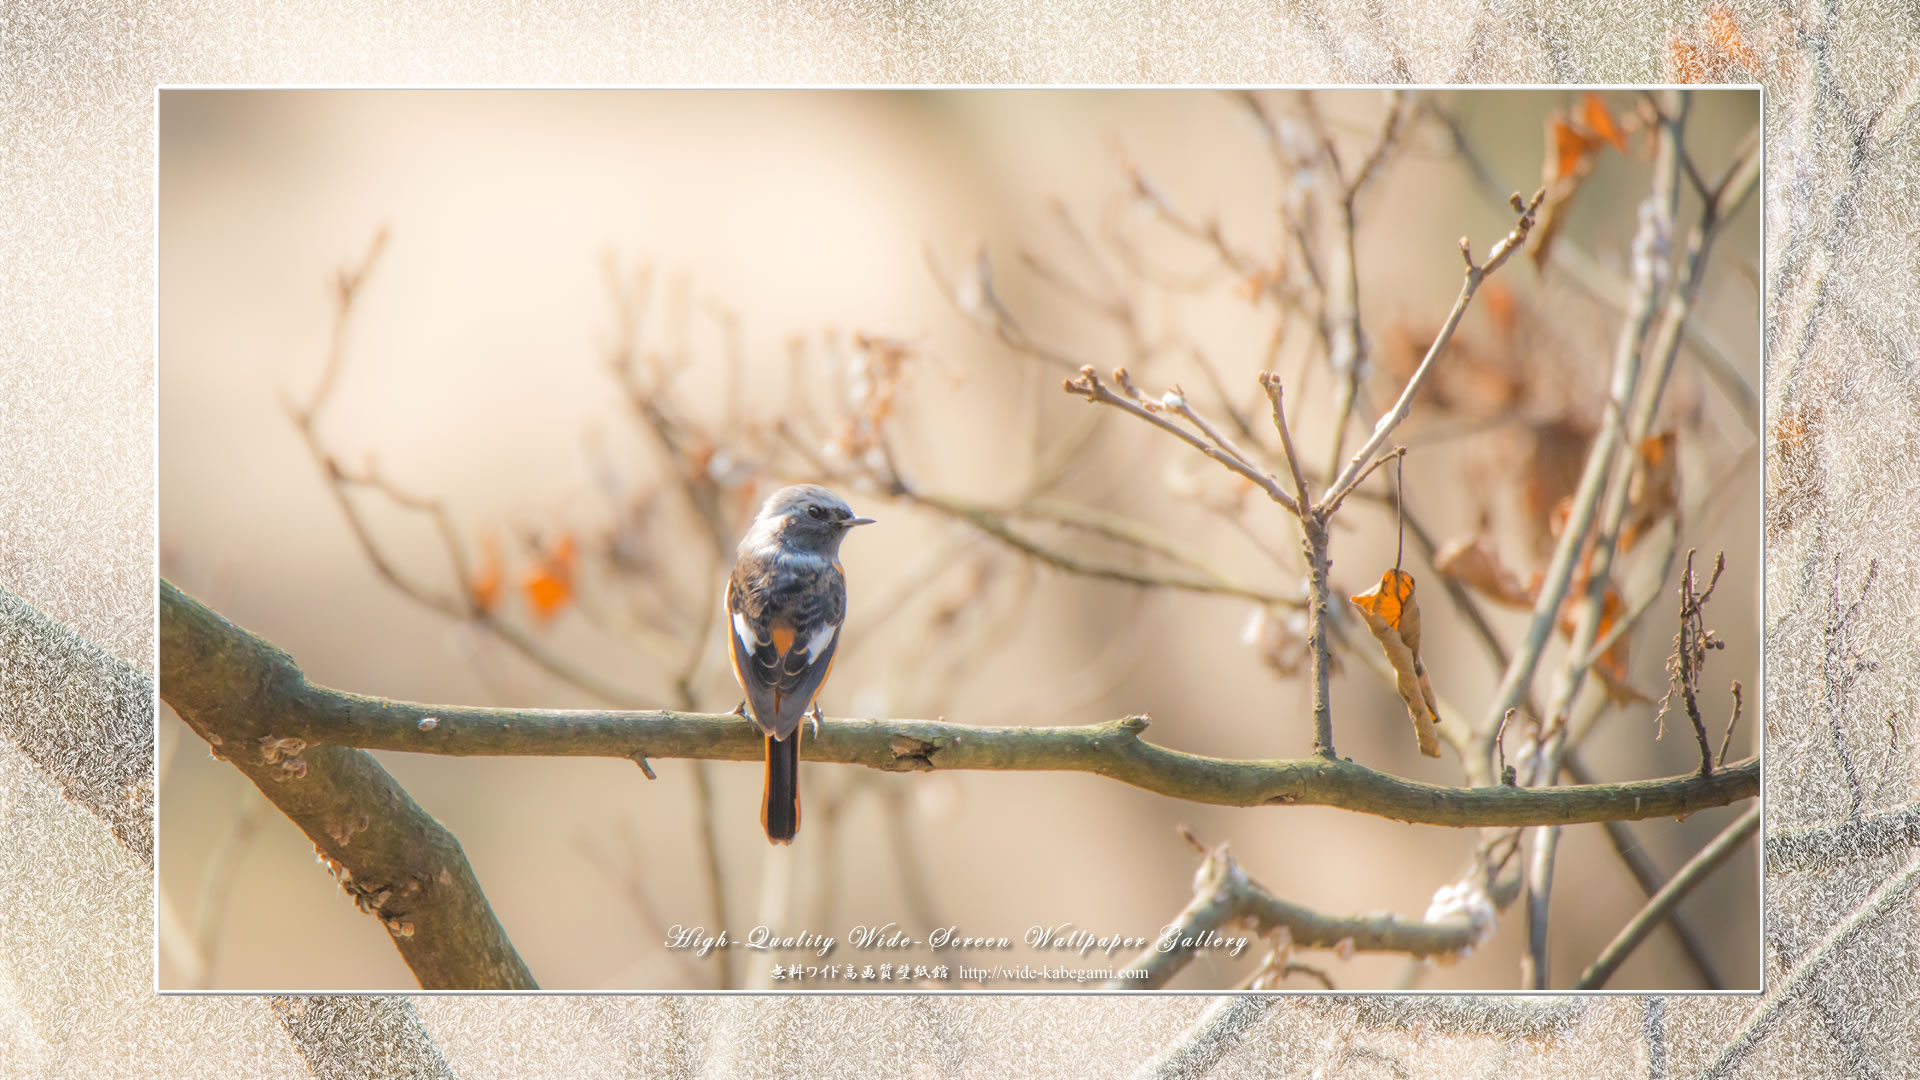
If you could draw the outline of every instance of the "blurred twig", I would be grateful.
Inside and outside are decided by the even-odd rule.
[[[1621,930],[1581,975],[1574,985],[1575,990],[1596,990],[1604,988],[1614,972],[1691,891],[1758,831],[1760,808],[1755,806],[1743,814],[1691,858],[1674,875]]]
[[[1805,954],[1801,962],[1771,987],[1764,1001],[1752,1012],[1699,1075],[1699,1080],[1726,1080],[1756,1044],[1770,1032],[1786,1010],[1800,998],[1858,934],[1894,910],[1906,904],[1920,881],[1920,853],[1913,855],[1902,869],[1892,875]]]

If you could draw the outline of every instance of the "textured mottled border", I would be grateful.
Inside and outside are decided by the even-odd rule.
[[[1864,392],[1885,408],[1872,429],[1838,412],[1805,453],[1815,490],[1782,510],[1785,542],[1813,544],[1819,557],[1882,545],[1900,596],[1913,586],[1914,511],[1876,502],[1863,474],[1908,476],[1877,451],[1916,409],[1899,342],[1919,324],[1904,269],[1915,207],[1916,13],[1898,0],[1786,10],[1758,3],[1573,4],[1334,0],[1279,3],[934,5],[560,3],[534,8],[158,3],[133,7],[23,0],[7,8],[0,62],[0,200],[11,218],[0,253],[0,568],[7,585],[93,643],[153,671],[152,90],[162,83],[604,83],[993,82],[1654,81],[1696,61],[1704,77],[1766,81],[1770,152],[1769,265],[1795,271],[1768,311],[1768,402]],[[416,999],[417,1020],[441,1047],[430,1062],[350,1046],[355,1033],[416,1017],[357,1015],[289,1026],[297,1007],[242,998],[158,999],[147,984],[151,877],[9,749],[0,750],[0,820],[25,828],[0,856],[0,902],[49,892],[69,906],[14,904],[0,924],[9,946],[35,948],[0,972],[0,1073],[11,1075],[373,1075],[550,1076],[859,1074],[1068,1076],[1144,1067],[1154,1075],[1267,1076],[1329,1066],[1368,1076],[1366,1058],[1405,1050],[1409,1075],[1893,1076],[1917,1051],[1912,903],[1892,887],[1912,852],[1854,852],[1818,861],[1825,871],[1769,872],[1768,924],[1792,927],[1809,960],[1766,999],[1596,998],[1523,1007],[1490,999],[1437,1009],[1416,998],[1289,1000],[1261,1016],[1215,1015],[1189,999]],[[1817,660],[1782,581],[1769,580],[1769,680],[1781,681]],[[1833,814],[1817,767],[1803,780],[1769,780],[1774,827],[1813,827]],[[1889,157],[1881,175],[1849,174],[1850,115],[1878,104],[1865,130]],[[1721,26],[1746,27],[1753,55],[1730,60],[1709,51]],[[1867,630],[1893,667],[1906,646],[1891,618]],[[1789,730],[1805,729],[1814,713],[1774,696]],[[1852,918],[1892,910],[1902,924],[1882,933]],[[1858,321],[1817,332],[1851,300]],[[1787,566],[1770,536],[1769,577]],[[1166,1049],[1195,1020],[1199,1039]]]

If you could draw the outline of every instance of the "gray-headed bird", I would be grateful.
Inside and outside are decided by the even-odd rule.
[[[856,516],[836,494],[816,485],[796,485],[776,491],[767,499],[738,548],[737,559],[726,589],[729,652],[734,672],[747,698],[740,709],[765,735],[766,765],[761,819],[770,843],[791,843],[799,826],[798,768],[801,721],[811,710],[816,730],[820,713],[814,702],[830,671],[846,611],[845,577],[838,550],[848,530],[874,520]]]

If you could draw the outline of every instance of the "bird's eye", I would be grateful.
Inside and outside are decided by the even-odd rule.
[[[820,519],[824,518],[825,514],[822,508],[816,505],[808,507],[808,512],[809,516],[815,519]]]

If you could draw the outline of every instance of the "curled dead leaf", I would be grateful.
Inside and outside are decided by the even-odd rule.
[[[1427,672],[1419,656],[1421,627],[1418,608],[1414,599],[1415,581],[1411,574],[1389,569],[1375,589],[1349,598],[1363,617],[1371,633],[1381,645],[1396,675],[1396,688],[1407,707],[1421,753],[1429,757],[1440,757],[1436,726],[1440,721],[1434,692]]]
[[[1532,606],[1533,597],[1512,571],[1505,566],[1488,538],[1477,535],[1469,538],[1452,540],[1434,555],[1433,564],[1436,570],[1459,581],[1494,601],[1508,607],[1525,610]]]

